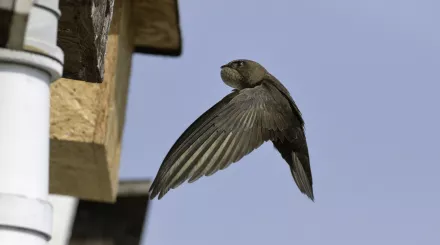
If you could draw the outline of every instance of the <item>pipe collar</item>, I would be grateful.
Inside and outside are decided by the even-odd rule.
[[[50,57],[62,63],[64,62],[64,54],[60,47],[57,46],[58,23],[61,13],[58,7],[58,0],[36,0],[31,9],[27,26],[24,43],[24,50],[42,54]]]
[[[49,73],[51,77],[51,81],[54,81],[61,77],[63,70],[63,65],[58,60],[39,54],[26,51],[21,51],[8,49],[0,48],[0,62],[7,62],[26,65],[40,69],[45,71]]]
[[[22,231],[36,234],[44,237],[48,241],[50,240],[52,227],[52,206],[48,201],[40,200],[12,194],[0,193],[0,229],[4,228],[17,229]]]

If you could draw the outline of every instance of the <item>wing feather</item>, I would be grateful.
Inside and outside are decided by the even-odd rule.
[[[210,176],[218,171],[226,168],[269,140],[283,140],[287,137],[283,135],[292,127],[293,114],[288,106],[288,100],[283,101],[287,106],[280,106],[280,101],[277,101],[271,93],[271,87],[263,84],[253,88],[249,88],[238,91],[234,91],[228,95],[202,115],[179,137],[166,156],[150,189],[150,199],[157,197],[161,199],[170,189],[176,188],[187,180],[190,184],[203,176]],[[301,179],[295,179],[296,183],[304,185]],[[297,173],[292,169],[292,174]]]

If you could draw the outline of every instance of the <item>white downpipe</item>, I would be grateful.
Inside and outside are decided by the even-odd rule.
[[[48,230],[50,227],[41,215],[43,211],[46,216],[50,214],[44,204],[48,194],[49,140],[49,74],[41,70],[29,66],[16,64],[0,63],[0,194],[0,224],[14,227],[0,227],[0,244],[45,244],[45,240],[39,235],[23,231],[23,229],[31,229],[33,225],[46,226],[42,229]],[[37,222],[40,224],[24,224],[24,222]],[[38,221],[33,219],[38,217]],[[4,224],[5,220],[9,224]],[[38,239],[42,241],[37,243]]]
[[[25,40],[25,48],[34,52],[19,51],[0,48],[0,245],[44,245],[50,240],[52,225],[52,208],[48,201],[49,177],[49,165],[50,93],[49,84],[61,76],[63,64],[63,53],[56,45],[57,24],[59,16],[58,1],[50,0],[36,0],[31,10]]]
[[[69,245],[70,241],[71,233],[74,222],[76,216],[76,212],[78,204],[78,198],[69,196],[55,195],[49,195],[49,200],[53,207],[53,213],[54,217],[53,221],[52,238],[48,245]]]

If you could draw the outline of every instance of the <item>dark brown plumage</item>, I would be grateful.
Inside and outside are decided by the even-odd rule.
[[[288,164],[295,182],[302,193],[306,194],[310,199],[314,201],[313,184],[303,120],[300,112],[286,88],[262,66],[256,62],[249,60],[235,60],[221,67],[221,79],[234,90],[197,119],[179,138],[167,154],[150,188],[150,198],[154,199],[158,194],[160,200],[169,190],[177,187],[187,180],[190,184],[203,176],[209,176],[220,170],[227,168],[231,163],[236,162],[267,141],[272,141],[276,149],[280,152],[282,157]]]

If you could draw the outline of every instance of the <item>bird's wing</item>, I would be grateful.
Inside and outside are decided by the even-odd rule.
[[[187,180],[190,184],[203,176],[209,176],[220,170],[224,169],[232,163],[236,162],[268,140],[284,137],[282,133],[290,127],[290,119],[286,114],[290,115],[293,113],[286,113],[285,108],[278,103],[269,92],[267,87],[263,84],[256,87],[235,91],[228,95],[197,119],[180,137],[173,146],[165,158],[150,188],[150,199],[154,199],[158,194],[160,200],[169,190],[177,187]]]
[[[307,195],[312,200],[314,200],[313,187],[313,182],[307,143],[304,130],[304,122],[301,113],[287,90],[277,79],[272,76],[268,82],[267,87],[271,94],[275,95],[278,97],[284,97],[289,102],[291,110],[286,111],[285,115],[290,121],[290,127],[289,127],[283,131],[284,139],[275,138],[272,141],[275,147],[280,153],[284,160],[288,163],[295,182],[302,193]]]

